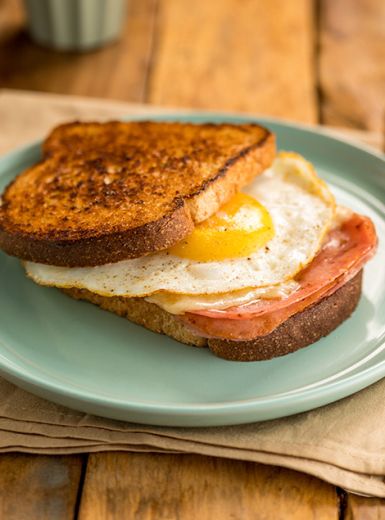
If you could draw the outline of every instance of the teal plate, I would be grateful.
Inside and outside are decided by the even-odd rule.
[[[0,373],[7,379],[39,396],[88,413],[142,423],[173,426],[210,426],[245,423],[276,418],[305,411],[343,398],[385,377],[385,162],[383,157],[367,149],[334,139],[322,132],[262,118],[259,122],[276,132],[280,149],[298,151],[314,163],[320,175],[328,181],[340,202],[370,216],[375,223],[380,240],[378,253],[366,267],[362,300],[355,314],[330,335],[313,345],[290,355],[269,361],[248,363],[229,362],[215,357],[206,349],[191,348],[163,336],[155,334],[87,303],[72,300],[55,289],[39,287],[25,277],[19,261],[0,253]],[[7,155],[0,160],[0,190],[19,172],[39,159],[40,145],[36,144]],[[190,116],[170,115],[165,118],[201,121],[249,121],[253,119],[201,114]]]

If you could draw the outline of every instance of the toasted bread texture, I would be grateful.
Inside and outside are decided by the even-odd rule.
[[[44,143],[42,161],[19,175],[6,189],[2,196],[0,208],[0,248],[10,254],[25,260],[60,266],[93,266],[137,257],[170,247],[188,235],[195,225],[214,213],[238,191],[271,164],[275,154],[274,136],[267,130],[255,124],[200,124],[157,122],[72,123],[56,127]]]
[[[362,269],[356,276],[332,294],[288,319],[268,335],[259,337],[249,341],[237,341],[218,339],[208,339],[197,335],[176,316],[141,298],[104,297],[83,289],[63,289],[65,293],[76,299],[86,300],[118,315],[124,317],[153,331],[167,335],[183,343],[199,347],[209,347],[214,354],[225,359],[236,361],[254,361],[265,360],[288,354],[313,343],[331,332],[350,316],[357,306],[361,294],[362,280]]]

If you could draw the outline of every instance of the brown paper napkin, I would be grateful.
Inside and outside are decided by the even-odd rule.
[[[278,420],[239,426],[208,428],[173,428],[138,425],[92,416],[60,406],[29,394],[0,378],[0,452],[18,451],[31,453],[60,454],[117,450],[163,452],[185,452],[247,460],[286,467],[309,473],[356,493],[385,497],[385,381],[379,382],[349,398],[313,411]],[[116,118],[126,114],[143,114],[155,111],[155,107],[51,95],[0,91],[0,119],[1,123],[0,148],[2,152],[42,136],[55,124],[65,120],[87,118],[97,119]],[[356,131],[354,137],[376,146],[380,145],[382,136]]]

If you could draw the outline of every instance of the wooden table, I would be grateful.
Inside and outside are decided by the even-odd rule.
[[[0,0],[0,87],[16,88],[154,103],[164,105],[251,112],[272,115],[309,123],[320,123],[369,130],[376,136],[382,135],[385,118],[385,2],[381,0],[131,0],[123,36],[120,42],[87,54],[57,53],[34,46],[25,34],[23,13],[20,0]],[[356,497],[310,476],[275,467],[198,456],[109,453],[78,456],[38,456],[14,454],[0,456],[0,519],[47,519],[78,518],[82,520],[115,519],[249,519],[385,519],[385,501]]]

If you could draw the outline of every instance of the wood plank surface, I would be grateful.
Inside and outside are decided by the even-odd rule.
[[[321,118],[323,123],[367,129],[380,132],[384,129],[385,117],[385,0],[320,0],[320,61],[319,65],[321,96]]]
[[[160,0],[155,53],[150,84],[148,101],[156,104],[239,111],[248,111],[294,119],[314,123],[317,117],[314,56],[313,2],[308,0],[259,2],[252,0],[216,0],[191,2],[191,0]]]
[[[20,0],[0,0],[0,45],[2,46],[8,40],[13,39],[23,25],[25,20],[24,11]]]
[[[369,498],[348,494],[346,504],[344,520],[385,520],[385,499]]]
[[[31,43],[25,31],[25,23],[21,0],[0,0],[0,86],[68,94],[74,94],[197,108],[256,112],[309,122],[317,122],[319,112],[324,123],[381,131],[385,113],[385,3],[381,0],[271,0],[267,2],[252,0],[129,0],[129,11],[122,40],[108,47],[85,54],[61,53],[45,49]],[[74,518],[78,499],[81,494],[79,518],[83,520],[134,518],[139,519],[274,519],[338,519],[339,505],[335,488],[313,477],[283,469],[236,461],[196,456],[109,453],[90,456],[83,490],[82,483],[83,457],[41,457],[13,454],[0,456],[0,518],[21,520]],[[359,520],[385,519],[385,501],[348,495],[339,518]],[[322,94],[318,105],[318,88]]]
[[[67,520],[74,517],[77,505],[78,492],[82,469],[83,460],[82,456],[44,456],[13,454],[9,454],[0,456],[0,518],[6,520]]]
[[[46,49],[32,43],[25,30],[25,19],[20,0],[3,0],[0,4],[0,28],[4,29],[0,41],[0,87],[111,98],[133,101],[143,101],[145,97],[149,63],[152,47],[153,28],[155,22],[156,0],[130,0],[123,36],[119,42],[113,43],[101,49],[85,53],[62,52]]]
[[[242,519],[327,520],[338,519],[338,506],[335,488],[312,477],[292,471],[251,463],[201,456],[110,453],[90,455],[80,507],[79,520],[105,520],[125,518],[164,520],[181,519],[185,520]]]

